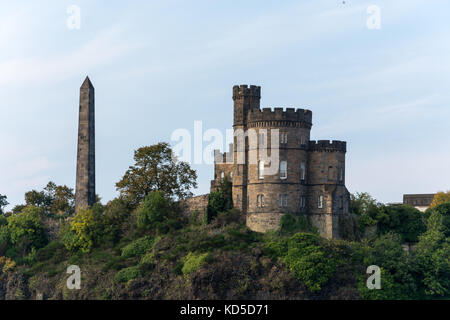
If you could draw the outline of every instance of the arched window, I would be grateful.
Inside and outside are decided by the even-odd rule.
[[[221,175],[221,179],[222,181],[225,177],[225,174],[222,170]]]
[[[323,208],[323,195],[320,195],[318,199],[318,208]]]
[[[344,178],[344,171],[342,167],[340,167],[339,170],[339,181],[342,182],[343,182]]]
[[[259,161],[258,164],[258,178],[260,179],[264,179],[264,161]]]
[[[264,207],[264,195],[260,195],[260,207]]]
[[[287,162],[285,161],[281,161],[280,164],[280,179],[286,179],[287,177]]]

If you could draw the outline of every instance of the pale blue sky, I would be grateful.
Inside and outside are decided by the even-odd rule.
[[[34,188],[41,189],[49,180],[74,187],[75,181],[78,103],[79,87],[88,73],[96,89],[96,139],[97,191],[105,202],[116,195],[115,184],[132,162],[133,150],[142,146],[170,140],[171,133],[178,128],[193,130],[194,120],[202,120],[204,129],[217,128],[224,131],[232,126],[232,108],[231,89],[234,84],[254,84],[262,86],[262,107],[281,106],[307,108],[313,111],[312,139],[346,140],[348,144],[346,180],[349,191],[367,191],[382,202],[401,201],[403,193],[429,193],[450,188],[450,25],[448,21],[450,3],[444,0],[350,1],[260,1],[56,1],[0,1],[0,194],[6,194],[12,206],[23,202],[23,194]],[[195,165],[199,175],[197,194],[207,193],[214,170],[211,165]],[[81,7],[81,30],[69,30],[66,25],[68,6],[73,4]],[[381,8],[381,30],[369,30],[366,25],[369,14],[365,11],[370,4]]]

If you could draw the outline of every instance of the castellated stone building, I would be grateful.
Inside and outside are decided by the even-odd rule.
[[[303,109],[284,108],[260,108],[261,90],[260,86],[233,86],[234,116],[234,143],[230,145],[230,151],[223,153],[215,150],[215,177],[211,184],[211,189],[215,190],[223,178],[228,177],[232,182],[232,194],[234,206],[246,216],[246,223],[249,228],[258,232],[264,232],[278,228],[281,217],[288,212],[307,217],[324,238],[341,238],[341,223],[350,217],[349,210],[350,196],[345,184],[345,164],[346,142],[325,140],[315,141],[309,139],[312,125],[312,111]]]

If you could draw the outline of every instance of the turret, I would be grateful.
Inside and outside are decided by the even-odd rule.
[[[260,86],[251,85],[250,87],[247,85],[235,85],[233,88],[234,114],[234,126],[246,126],[247,114],[249,110],[258,109],[260,108],[261,90]]]

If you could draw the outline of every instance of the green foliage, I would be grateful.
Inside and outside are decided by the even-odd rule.
[[[424,289],[425,295],[432,297],[450,297],[450,237],[447,236],[448,228],[444,222],[444,216],[437,210],[433,210],[427,222],[427,231],[419,237],[419,242],[414,252],[415,262],[418,272],[421,276],[421,281]]]
[[[139,267],[137,266],[133,266],[131,267],[125,268],[116,273],[114,280],[121,283],[126,283],[133,279],[140,277],[142,274]]]
[[[42,209],[35,207],[26,207],[22,212],[17,215],[12,215],[7,218],[8,226],[9,239],[18,251],[23,255],[29,252],[33,248],[41,248],[46,244],[46,240],[43,227],[41,221]]]
[[[312,227],[307,219],[303,216],[296,216],[290,213],[286,213],[288,214],[283,215],[280,221],[280,225],[279,232],[280,235],[292,235],[298,232],[303,232],[312,231]]]
[[[197,176],[195,170],[191,169],[188,163],[184,162],[176,161],[168,143],[159,143],[155,145],[140,148],[136,150],[134,155],[135,165],[129,167],[122,179],[116,185],[117,189],[124,198],[129,202],[132,207],[136,207],[149,194],[153,191],[158,190],[162,192],[167,198],[184,198],[192,194],[189,189],[197,186],[196,180]]]
[[[208,223],[220,213],[230,210],[233,206],[232,197],[232,186],[231,182],[228,178],[224,178],[221,182],[217,190],[210,193],[207,210],[206,222]]]
[[[393,206],[382,206],[380,209],[382,212],[383,219],[380,220],[378,224],[378,230],[379,234],[384,234],[390,232],[394,232],[400,235],[402,242],[417,242],[419,235],[425,232],[426,228],[422,213],[413,207],[406,205],[395,205]]]
[[[122,249],[122,257],[125,258],[129,258],[143,255],[144,254],[153,248],[154,242],[155,244],[155,239],[151,237],[147,236],[145,236],[134,241],[126,246]]]
[[[208,253],[198,254],[191,252],[190,251],[186,257],[185,257],[183,266],[181,270],[184,276],[188,276],[192,273],[200,269],[202,265],[211,260],[210,254]]]
[[[4,213],[3,208],[9,204],[7,201],[7,197],[5,195],[1,195],[0,193],[0,215],[3,215]]]
[[[27,206],[33,206],[38,207],[43,209],[45,213],[60,214],[65,214],[69,215],[73,214],[74,210],[74,198],[73,189],[69,188],[66,186],[57,186],[54,182],[49,182],[43,190],[39,191],[33,190],[25,194],[25,201]]]
[[[137,210],[137,227],[148,230],[155,230],[161,234],[165,234],[172,230],[180,228],[181,224],[178,217],[175,214],[175,207],[170,200],[165,197],[161,191],[153,191],[146,197]]]
[[[62,241],[67,249],[70,251],[75,251],[80,250],[85,253],[89,252],[103,235],[104,226],[101,211],[97,206],[92,209],[79,210],[68,225],[62,228]]]
[[[311,292],[316,292],[321,290],[322,286],[326,283],[335,272],[340,262],[338,258],[325,250],[318,235],[307,233],[297,233],[288,238],[272,239],[267,242],[265,250],[268,254],[274,258],[278,257],[283,261],[290,270],[300,281],[306,285]]]
[[[408,256],[403,249],[401,245],[401,236],[393,233],[388,233],[378,238],[374,241],[373,246],[366,251],[363,262],[363,266],[367,267],[371,265],[378,265],[381,269],[381,290],[369,290],[366,285],[366,277],[360,277],[359,291],[363,298],[368,299],[410,299],[417,298],[418,292],[417,284],[411,266],[412,264]]]

